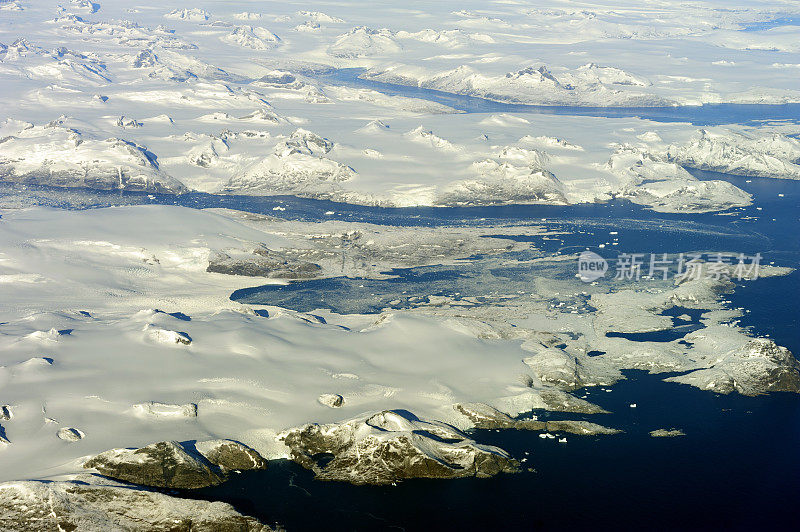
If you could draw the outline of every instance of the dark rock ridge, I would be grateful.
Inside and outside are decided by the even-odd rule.
[[[113,449],[100,454],[84,462],[84,467],[96,469],[101,475],[115,479],[140,485],[164,488],[195,489],[222,484],[226,479],[226,469],[266,469],[267,463],[257,452],[242,444],[228,440],[215,441],[198,443],[197,448],[193,449],[173,441],[158,442],[139,449]]]
[[[576,397],[563,391],[555,389],[544,389],[539,392],[539,396],[545,404],[548,410],[573,413],[592,414],[600,414],[609,412],[597,405]]]
[[[403,479],[424,478],[490,477],[503,472],[517,472],[520,464],[500,448],[478,444],[453,427],[442,423],[423,421],[406,411],[396,410],[383,412],[337,424],[322,425],[310,424],[289,430],[280,435],[280,439],[289,447],[291,459],[313,471],[318,479],[350,482],[354,484],[389,484]]]
[[[686,435],[684,431],[680,429],[660,429],[654,430],[649,433],[651,437],[680,437]]]
[[[699,388],[723,394],[737,392],[743,395],[752,396],[774,392],[787,392],[800,393],[800,363],[789,350],[766,338],[755,338],[738,348],[717,356],[715,364],[709,367],[666,379],[667,382],[676,382],[693,385]]]
[[[195,446],[196,450],[212,463],[218,466],[224,470],[243,470],[266,469],[269,463],[256,451],[238,442],[230,440],[210,440],[212,441],[198,442]]]
[[[255,277],[265,277],[283,279],[306,279],[318,276],[321,271],[321,267],[314,263],[303,261],[293,261],[287,260],[268,250],[256,250],[253,254],[233,257],[227,253],[219,251],[214,253],[209,259],[209,264],[206,271],[214,273]]]
[[[603,426],[592,422],[580,420],[551,420],[545,421],[524,419],[520,420],[515,419],[500,411],[488,405],[481,403],[465,403],[454,405],[455,410],[468,418],[475,428],[482,429],[510,429],[555,432],[564,432],[579,435],[608,435],[622,433],[620,430]]]

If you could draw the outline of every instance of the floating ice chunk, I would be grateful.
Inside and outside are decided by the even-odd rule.
[[[632,403],[628,406],[630,406],[630,408],[636,408],[637,406],[637,404],[636,403]]]
[[[567,438],[559,438],[559,443],[567,443]]]

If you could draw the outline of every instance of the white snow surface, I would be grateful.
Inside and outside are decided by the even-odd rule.
[[[581,203],[625,197],[660,210],[721,210],[747,201],[745,195],[717,182],[700,183],[680,171],[661,179],[657,187],[637,188],[628,174],[605,165],[618,146],[641,144],[652,156],[686,166],[766,177],[798,178],[797,141],[787,135],[800,133],[795,126],[776,131],[772,126],[708,128],[701,141],[691,139],[701,133],[686,124],[659,124],[635,118],[600,118],[527,114],[458,113],[441,103],[341,84],[320,74],[338,68],[365,68],[365,77],[508,102],[580,106],[696,105],[702,103],[780,103],[800,101],[795,79],[800,57],[790,26],[746,32],[747,26],[798,12],[797,6],[757,1],[682,3],[594,2],[590,7],[568,2],[436,2],[421,9],[388,1],[323,3],[289,2],[261,7],[241,2],[199,1],[191,9],[173,0],[141,10],[118,0],[95,2],[4,2],[0,37],[0,179],[27,183],[178,193],[189,190],[251,194],[290,194],[363,204],[397,206],[526,203]],[[301,130],[328,140],[326,150],[286,148]],[[376,120],[389,127],[371,128]]]
[[[326,322],[272,307],[268,319],[228,299],[230,291],[263,281],[205,272],[210,248],[238,247],[248,242],[263,242],[278,250],[287,241],[209,212],[167,206],[113,208],[79,212],[36,208],[2,213],[2,274],[24,270],[42,275],[37,282],[6,284],[0,310],[3,323],[0,333],[0,384],[10,419],[1,422],[9,444],[2,447],[2,480],[51,477],[77,470],[80,458],[114,448],[140,447],[155,441],[234,438],[270,457],[284,456],[285,450],[273,437],[280,431],[312,421],[327,423],[386,408],[403,408],[438,419],[454,418],[449,404],[467,399],[484,401],[526,390],[519,377],[527,372],[518,343],[481,340],[455,331],[439,321],[417,316],[343,316]],[[191,344],[156,341],[147,333],[154,328],[190,335]],[[322,392],[342,394],[346,402],[334,410],[317,402]],[[73,428],[86,436],[74,442],[56,436],[62,427]],[[165,312],[182,312],[191,317],[190,322]]]

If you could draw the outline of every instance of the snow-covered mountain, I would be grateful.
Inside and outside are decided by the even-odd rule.
[[[669,146],[666,156],[668,160],[674,161],[686,167],[746,176],[768,177],[786,179],[800,179],[800,141],[777,133],[739,132],[724,132],[701,130],[686,144]]]
[[[106,190],[126,190],[177,194],[187,190],[183,184],[160,170],[156,156],[139,144],[119,138],[99,139],[64,126],[60,119],[45,125],[13,124],[7,121],[3,129],[12,133],[0,139],[0,179],[13,182],[64,187],[82,187]]]
[[[797,177],[797,141],[768,131],[713,129],[694,140],[687,138],[694,128],[629,119],[577,120],[563,116],[459,113],[451,106],[421,98],[422,94],[340,81],[336,68],[365,68],[362,78],[503,102],[594,107],[657,106],[714,101],[742,101],[743,89],[725,76],[733,72],[744,75],[733,60],[711,65],[681,64],[687,76],[672,75],[613,51],[625,41],[642,44],[693,34],[705,39],[707,27],[671,10],[658,30],[632,12],[626,24],[604,22],[606,14],[499,7],[493,16],[469,9],[444,9],[437,25],[402,16],[389,22],[339,9],[290,11],[274,15],[210,1],[195,7],[169,5],[146,11],[110,1],[103,3],[4,3],[9,24],[0,26],[0,119],[37,125],[30,132],[4,126],[1,179],[18,182],[173,193],[189,190],[265,195],[291,194],[364,204],[394,206],[529,203],[575,203],[622,198],[663,209],[696,202],[697,209],[718,210],[743,203],[745,195],[724,185],[694,181],[678,170],[665,173],[643,190],[630,190],[630,176],[605,164],[619,145],[639,146],[654,157],[686,167],[769,177]],[[299,127],[334,143],[330,151],[285,149]],[[583,35],[569,39],[574,49],[537,55],[540,46],[564,40],[567,27],[581,28]],[[757,90],[760,98],[771,91],[787,102],[791,91],[781,89],[784,69],[775,67],[772,86]],[[693,16],[734,28],[743,15],[693,12]],[[698,82],[706,71],[718,72],[719,85]],[[61,115],[69,117],[64,129],[42,127]],[[667,142],[644,141],[638,137],[656,129]],[[389,127],[369,132],[365,126],[378,120]]]
[[[624,91],[614,87],[623,85],[647,87],[650,83],[620,69],[589,64],[557,77],[546,66],[528,67],[500,75],[485,75],[471,65],[462,65],[452,70],[431,72],[422,66],[399,64],[387,67],[374,68],[363,74],[363,78],[386,83],[417,86],[423,88],[477,97],[501,102],[535,105],[585,106],[608,107],[661,107],[675,105],[673,101],[647,93]]]

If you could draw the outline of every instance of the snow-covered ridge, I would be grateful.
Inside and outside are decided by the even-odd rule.
[[[446,424],[424,421],[405,411],[384,411],[337,424],[321,425],[311,424],[285,431],[278,436],[289,448],[291,459],[314,471],[317,479],[348,481],[355,484],[389,484],[407,478],[433,478],[488,477],[503,472],[516,472],[520,465],[504,451],[496,447],[477,444],[462,432]],[[322,453],[334,455],[332,459],[321,465],[316,459]]]
[[[462,65],[450,71],[431,71],[423,67],[397,64],[392,66],[373,68],[362,74],[361,78],[388,83],[413,86],[509,103],[536,105],[559,105],[613,107],[657,107],[674,105],[673,101],[647,93],[623,91],[613,87],[621,85],[649,86],[650,82],[619,69],[590,64],[557,76],[544,66],[528,67],[501,75],[485,75],[471,65]]]
[[[694,177],[681,166],[634,146],[620,146],[607,162],[607,170],[623,178],[617,196],[639,204],[651,206],[654,210],[662,212],[706,212],[750,205],[752,201],[752,196],[729,182],[721,180],[700,180]]]
[[[198,98],[227,97],[236,108],[247,105],[249,111],[219,111],[194,117],[195,123],[226,128],[218,134],[170,134],[165,140],[139,134],[155,127],[176,131],[172,117],[117,117],[107,123],[116,125],[115,137],[106,138],[83,130],[85,122],[61,118],[45,127],[9,120],[1,128],[8,148],[1,158],[4,180],[107,189],[142,190],[173,193],[195,188],[211,192],[232,192],[258,195],[290,194],[372,205],[482,205],[520,203],[568,204],[617,198],[629,200],[661,211],[706,212],[750,205],[750,196],[731,184],[718,180],[698,180],[682,167],[694,167],[774,177],[791,177],[796,169],[797,140],[754,130],[717,129],[697,134],[706,147],[712,135],[716,144],[735,147],[706,152],[702,165],[685,155],[698,148],[681,129],[666,129],[674,140],[666,141],[652,130],[630,135],[609,154],[606,146],[590,148],[559,137],[525,134],[505,145],[487,143],[488,136],[466,139],[463,132],[446,131],[462,141],[458,143],[422,125],[398,132],[383,121],[371,121],[344,135],[350,143],[335,142],[308,129],[293,127],[294,118],[281,116],[257,94],[232,92],[224,85],[197,82],[190,94]],[[407,178],[433,155],[433,169],[446,168],[427,183],[380,189],[388,171]],[[500,114],[482,119],[474,130],[530,132],[532,121],[517,115]],[[581,188],[572,178],[576,167],[597,177]],[[152,149],[127,138],[144,138],[156,146]],[[128,92],[123,97],[143,100],[147,95]],[[369,148],[358,150],[355,146],[367,140]],[[375,163],[391,159],[391,167]],[[181,155],[170,155],[178,145]],[[253,111],[251,101],[262,105]]]
[[[15,182],[63,187],[84,187],[108,190],[125,190],[170,193],[181,193],[187,190],[182,183],[160,171],[156,158],[143,147],[135,143],[118,138],[96,139],[64,126],[58,121],[42,126],[25,125],[0,140],[0,179]]]
[[[494,39],[490,35],[482,33],[470,33],[459,29],[451,30],[442,30],[427,29],[416,32],[400,31],[394,34],[396,39],[405,39],[437,44],[456,49],[465,47],[476,42],[489,43],[493,43]]]
[[[169,12],[164,15],[165,18],[179,20],[184,20],[196,22],[200,22],[208,20],[211,15],[207,12],[201,9],[196,8],[188,9],[184,8],[182,9],[176,9]]]
[[[489,116],[455,112],[441,103],[339,84],[331,70],[344,67],[367,68],[367,77],[503,101],[578,106],[654,105],[726,100],[752,86],[752,97],[788,97],[779,82],[762,90],[747,80],[784,80],[785,71],[771,66],[767,76],[742,54],[698,64],[700,56],[682,53],[691,43],[658,40],[692,34],[701,40],[716,30],[704,22],[688,24],[683,14],[665,6],[658,25],[635,9],[623,15],[598,7],[590,12],[495,5],[493,15],[461,6],[442,5],[442,16],[422,22],[399,8],[396,19],[379,21],[367,11],[349,21],[348,9],[316,6],[278,16],[256,10],[193,8],[168,3],[153,10],[128,8],[111,0],[99,10],[84,2],[10,12],[0,53],[0,108],[8,110],[3,117],[41,125],[60,115],[75,117],[67,123],[85,142],[73,154],[42,137],[6,143],[16,151],[31,149],[39,156],[54,148],[48,159],[70,162],[105,176],[98,187],[170,191],[182,183],[187,189],[214,193],[291,194],[371,205],[387,206],[501,204],[518,202],[575,203],[627,198],[662,209],[684,198],[706,211],[733,205],[722,186],[690,182],[679,171],[645,193],[627,194],[628,176],[605,165],[618,145],[635,145],[657,158],[685,166],[761,176],[796,176],[796,148],[774,149],[746,140],[772,134],[767,123],[741,139],[717,128],[708,134],[730,137],[688,146],[688,125],[649,125],[646,121],[498,114]],[[154,164],[134,167],[141,176],[128,185],[110,184],[111,158],[80,153],[107,139],[118,139],[147,151]],[[335,142],[331,152],[284,154],[276,146],[300,127]],[[731,32],[759,13],[757,9],[703,12],[686,7],[698,18]],[[657,43],[673,53],[661,70],[620,50],[634,41],[644,53]],[[498,157],[498,146],[540,151],[548,162],[532,166],[519,158]],[[96,186],[77,170],[58,174],[64,186]],[[571,48],[548,46],[578,29]],[[20,179],[16,166],[25,166],[14,156],[14,168],[6,164],[5,179]],[[664,143],[638,137],[649,129],[662,131]],[[363,126],[377,120],[391,127],[369,132]],[[421,126],[434,137],[408,134]],[[311,32],[294,31],[306,21]],[[676,201],[660,199],[676,191]],[[793,64],[776,57],[772,64]]]
[[[261,27],[255,27],[246,25],[236,27],[229,35],[222,37],[222,41],[255,50],[268,50],[273,48],[279,44],[281,40],[278,36],[265,28]]]
[[[672,145],[667,148],[666,158],[687,167],[727,173],[737,175],[767,177],[787,179],[800,179],[800,141],[777,133],[761,134],[754,132],[727,132],[700,130],[690,142],[682,145]]]
[[[225,190],[271,193],[285,193],[323,195],[330,193],[337,183],[352,179],[356,174],[352,168],[325,157],[334,147],[334,143],[307,130],[298,129],[287,139],[277,144],[274,148],[273,153],[247,169],[243,175],[232,177],[225,186]]]
[[[402,51],[402,46],[395,38],[394,33],[385,28],[375,29],[361,26],[352,29],[338,37],[335,42],[328,47],[328,52],[331,56],[344,59],[352,59],[365,56],[390,55]]]
[[[158,24],[155,28],[141,25],[137,22],[126,19],[105,21],[92,21],[76,15],[67,13],[49,21],[55,32],[64,38],[77,37],[80,41],[98,44],[111,42],[121,46],[130,47],[160,47],[172,49],[195,50],[198,46],[175,36],[175,31]]]

